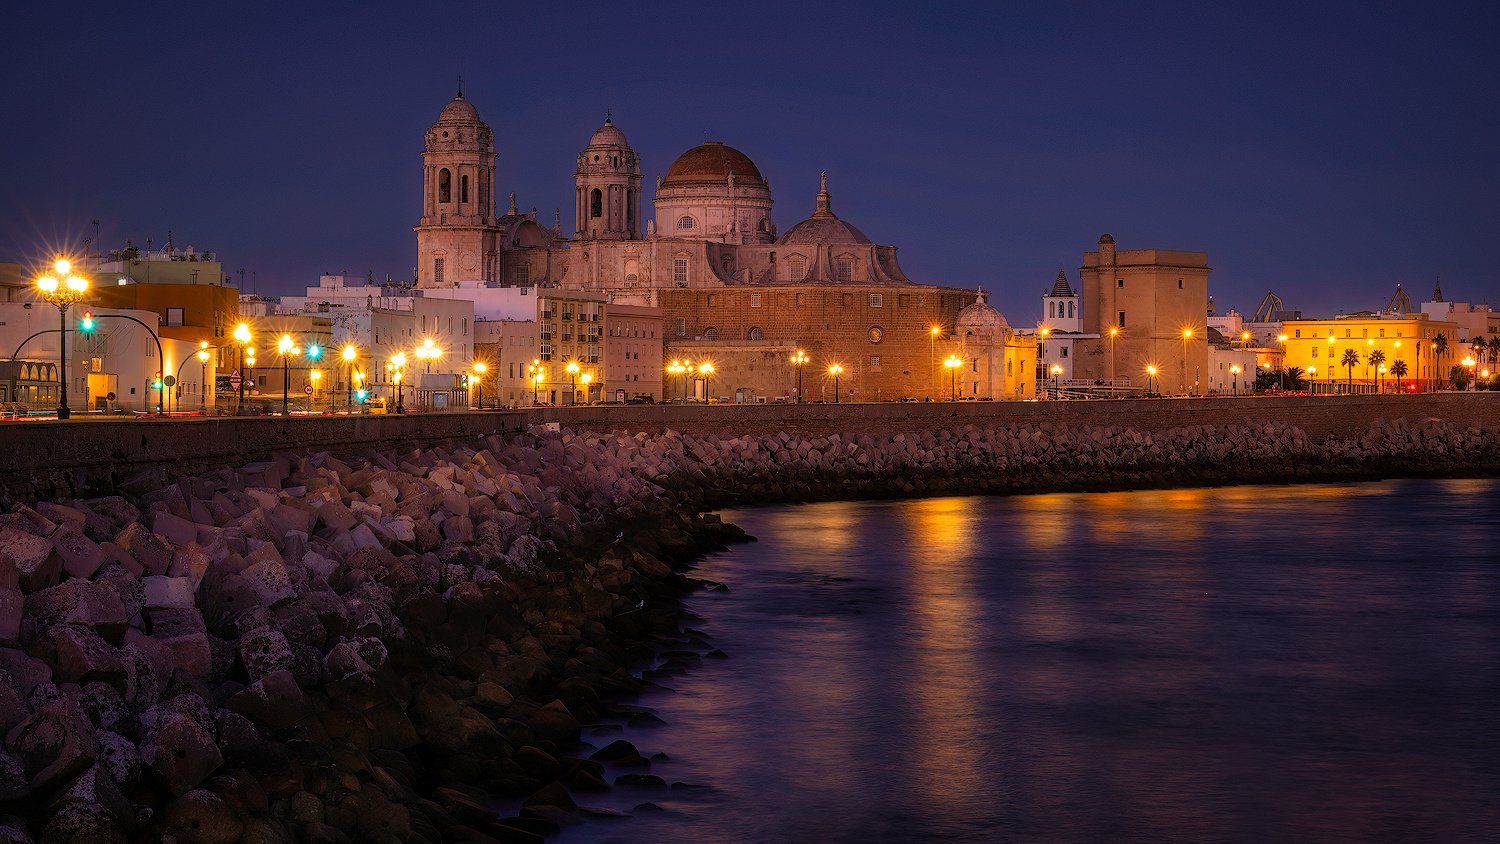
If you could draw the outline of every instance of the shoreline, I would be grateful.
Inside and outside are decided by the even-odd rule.
[[[1157,432],[1061,425],[966,426],[907,435],[706,437],[537,430],[415,448],[292,455],[189,477],[151,469],[124,480],[121,495],[10,506],[0,518],[0,706],[8,713],[0,768],[0,841],[74,841],[536,841],[580,817],[576,796],[611,787],[604,767],[639,752],[616,746],[612,760],[570,758],[564,750],[585,726],[642,687],[634,668],[654,661],[653,639],[681,637],[681,598],[700,584],[685,573],[702,554],[748,538],[710,510],[819,500],[1372,480],[1400,476],[1500,475],[1500,427],[1399,420],[1376,422],[1359,438],[1313,440],[1291,425],[1202,426]],[[503,819],[492,805],[515,798],[524,808]]]

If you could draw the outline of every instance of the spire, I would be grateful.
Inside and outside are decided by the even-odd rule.
[[[1048,295],[1055,297],[1075,295],[1067,278],[1065,270],[1060,269],[1059,273],[1053,287]]]
[[[1436,279],[1436,286],[1432,302],[1443,302],[1444,300],[1441,292],[1440,281],[1440,275]]]
[[[612,125],[612,114],[610,110],[606,110],[606,118],[605,125]]]
[[[828,193],[826,171],[822,171],[820,179],[820,191],[817,195],[817,206],[812,218],[837,218],[831,209],[831,195]]]
[[[460,75],[457,79],[457,99],[463,99],[462,84],[462,76]]]

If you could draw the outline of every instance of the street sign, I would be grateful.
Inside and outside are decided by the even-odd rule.
[[[237,390],[243,382],[239,369],[235,368],[229,378],[231,387]]]
[[[304,393],[310,396],[313,392],[313,389],[311,385],[309,385],[304,387]]]
[[[162,379],[163,382],[166,387],[172,387],[176,385],[177,381],[175,377],[169,375]]]

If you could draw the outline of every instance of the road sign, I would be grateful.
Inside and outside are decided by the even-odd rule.
[[[230,377],[230,384],[232,388],[237,389],[240,387],[243,382],[239,369],[234,369]]]
[[[177,381],[175,377],[169,375],[162,379],[164,385],[168,387],[172,387],[176,385]]]
[[[311,385],[309,385],[304,387],[304,393],[310,396],[313,392],[313,389]]]

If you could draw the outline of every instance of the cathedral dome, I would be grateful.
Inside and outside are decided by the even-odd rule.
[[[766,187],[765,180],[756,166],[745,154],[720,142],[707,142],[680,155],[668,169],[661,183],[664,188],[679,184],[725,181],[726,176],[733,174],[738,184]]]
[[[592,136],[589,146],[614,146],[627,147],[628,143],[624,134],[621,130],[612,124],[612,118],[607,118],[605,124],[598,129]]]
[[[1003,314],[985,301],[985,296],[981,293],[981,299],[965,307],[958,313],[956,322],[958,331],[963,332],[969,329],[1008,329],[1009,325]]]
[[[459,94],[456,98],[445,106],[440,115],[438,122],[481,122],[477,108],[470,103]]]
[[[821,188],[816,200],[816,209],[811,217],[793,226],[777,240],[778,244],[800,243],[805,244],[869,244],[873,243],[864,234],[851,225],[837,218],[831,210],[831,195],[827,190],[826,173],[821,176]]]

